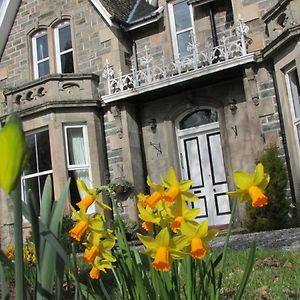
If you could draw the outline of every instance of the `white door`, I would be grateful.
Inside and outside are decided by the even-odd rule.
[[[191,190],[199,197],[199,201],[192,203],[192,207],[200,207],[201,211],[198,217],[199,221],[208,218],[209,226],[218,226],[228,224],[230,219],[230,208],[229,199],[226,193],[228,189],[225,171],[218,121],[213,123],[199,126],[178,131],[180,158],[182,175],[184,179],[191,179],[193,183]]]

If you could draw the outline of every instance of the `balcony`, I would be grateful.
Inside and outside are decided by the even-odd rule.
[[[106,79],[108,84],[107,95],[102,96],[103,102],[108,103],[135,96],[139,94],[144,93],[185,82],[204,76],[251,62],[255,61],[255,55],[252,53],[247,53],[247,33],[250,29],[243,22],[239,17],[237,24],[236,33],[236,37],[224,37],[219,41],[219,45],[215,47],[208,45],[204,49],[199,47],[194,38],[192,40],[187,49],[191,54],[185,57],[173,61],[167,62],[163,56],[158,64],[150,54],[149,48],[145,45],[145,55],[142,59],[141,68],[139,69],[131,68],[131,73],[123,74],[120,70],[116,75],[112,66],[107,63],[102,76]]]
[[[0,119],[4,118],[9,114],[13,112],[17,112],[22,116],[28,115],[49,109],[58,108],[91,106],[100,105],[100,102],[98,98],[98,89],[99,76],[92,74],[53,74],[30,82],[18,87],[5,90],[4,94],[6,98],[6,102],[0,104]]]

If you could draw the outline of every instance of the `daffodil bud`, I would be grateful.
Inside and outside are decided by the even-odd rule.
[[[0,131],[0,186],[7,194],[11,193],[18,183],[19,178],[22,172],[25,167],[27,155],[28,150],[24,133],[22,129],[21,122],[17,115],[13,114],[5,125]]]

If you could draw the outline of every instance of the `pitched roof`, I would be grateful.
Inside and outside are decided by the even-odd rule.
[[[110,13],[117,22],[125,23],[129,15],[135,4],[138,0],[101,0],[102,5],[104,6],[106,10]]]
[[[155,11],[156,9],[157,8],[152,5],[150,5],[147,1],[143,0],[137,0],[136,3],[128,17],[127,22],[128,24],[133,23],[146,18],[147,16],[151,16]]]

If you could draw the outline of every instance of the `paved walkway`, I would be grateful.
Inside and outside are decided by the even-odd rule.
[[[294,249],[300,249],[300,227],[294,228],[279,230],[253,233],[245,234],[235,234],[231,236],[229,244],[230,248],[237,249],[247,248],[250,247],[252,241],[256,241],[257,246],[261,247],[270,248]],[[226,238],[223,236],[218,237],[211,242],[212,249],[216,249],[222,247]]]

